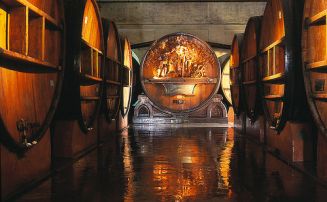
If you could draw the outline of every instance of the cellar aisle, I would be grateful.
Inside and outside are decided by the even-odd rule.
[[[250,141],[242,139],[239,135],[235,134],[233,128],[215,128],[211,127],[201,128],[155,128],[136,128],[127,130],[80,159],[73,164],[62,169],[34,189],[29,191],[15,201],[21,202],[36,201],[44,202],[51,201],[89,201],[93,202],[102,201],[229,201],[239,201],[243,202],[254,201],[274,202],[279,201],[296,202],[325,201],[327,190],[308,177],[296,171],[273,156],[264,152],[260,146]]]

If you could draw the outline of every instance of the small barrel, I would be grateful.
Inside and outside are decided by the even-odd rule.
[[[231,96],[232,104],[234,111],[234,113],[239,117],[240,113],[244,111],[243,102],[242,88],[241,77],[241,68],[240,59],[241,61],[240,55],[242,47],[243,40],[244,34],[235,34],[232,43],[231,55],[230,62],[230,82]]]
[[[121,63],[123,64],[122,81],[122,88],[121,107],[120,105],[121,113],[123,118],[128,114],[131,104],[133,85],[133,65],[132,54],[131,45],[127,38],[126,37],[122,37],[120,38],[120,42],[122,53],[122,58]]]
[[[105,78],[105,83],[104,96],[105,100],[103,104],[104,108],[104,111],[107,121],[111,121],[111,120],[116,118],[118,114],[120,108],[122,89],[122,75],[121,71],[122,67],[121,61],[123,57],[122,56],[121,48],[119,40],[118,30],[114,22],[105,19],[101,19],[103,24],[106,50],[105,59],[105,66],[104,70]]]
[[[260,66],[261,80],[263,84],[262,89],[263,105],[266,116],[271,128],[281,131],[285,125],[287,121],[291,121],[300,122],[308,120],[308,110],[304,86],[302,70],[299,68],[301,65],[301,38],[300,34],[302,30],[301,25],[302,17],[303,1],[299,0],[271,0],[267,2],[262,22],[260,44]]]
[[[141,82],[145,93],[154,104],[163,111],[170,113],[187,113],[198,109],[207,103],[217,92],[220,84],[221,74],[221,70],[220,65],[215,54],[207,43],[190,34],[182,33],[174,33],[165,36],[154,42],[150,48],[146,53],[142,62],[140,71],[141,77]]]
[[[326,29],[327,29],[326,22],[326,15],[327,5],[325,0],[306,0],[304,8],[302,42],[303,70],[304,78],[307,94],[307,99],[315,121],[322,134],[327,135],[327,62],[326,44],[327,40]]]
[[[0,3],[0,101],[1,105],[0,110],[0,136],[2,143],[6,145],[8,149],[14,152],[23,152],[38,142],[48,129],[56,110],[61,91],[63,78],[65,54],[64,47],[65,42],[64,33],[64,16],[63,1],[58,0],[38,1],[30,1],[7,0]]]
[[[69,0],[65,2],[66,20],[67,24],[66,28],[67,32],[67,53],[66,68],[62,99],[61,98],[58,114],[58,119],[71,120],[78,120],[81,130],[86,133],[93,128],[94,121],[96,120],[100,107],[102,96],[103,70],[102,66],[104,62],[103,52],[104,53],[103,33],[101,20],[98,7],[95,0],[85,0],[81,1],[77,0]]]
[[[260,79],[258,59],[259,49],[260,32],[261,24],[262,17],[256,16],[249,19],[245,30],[242,47],[241,54],[242,78],[243,92],[245,104],[245,110],[249,119],[253,122],[255,121],[257,117],[262,111],[262,107],[259,87],[260,83]]]
[[[220,89],[218,92],[223,95],[224,101],[228,107],[231,106],[232,106],[232,102],[230,86],[230,54],[227,54],[222,56],[218,59],[221,61],[222,69],[222,73]]]

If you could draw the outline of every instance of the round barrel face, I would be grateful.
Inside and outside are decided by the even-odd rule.
[[[221,72],[220,65],[214,53],[206,43],[192,35],[183,33],[175,33],[163,37],[155,42],[148,51],[144,57],[141,67],[141,80],[145,93],[153,103],[163,110],[169,112],[176,113],[193,111],[204,105],[218,90],[220,83]]]
[[[22,151],[27,148],[38,142],[47,130],[55,112],[60,93],[63,76],[62,74],[64,53],[63,48],[63,27],[64,15],[61,1],[33,1],[7,1],[2,3],[6,6],[0,8],[0,70],[0,132],[2,141],[13,151]]]
[[[259,73],[258,75],[259,70],[258,63],[259,43],[260,33],[261,17],[252,17],[248,21],[244,35],[241,54],[242,78],[243,92],[245,103],[245,107],[247,115],[250,119],[254,121],[261,109],[260,95],[258,87],[259,81]]]
[[[243,38],[243,34],[236,34],[233,39],[231,52],[230,63],[230,84],[231,96],[232,104],[234,111],[236,115],[240,115],[241,111],[242,111],[241,104],[242,100],[241,99],[241,85],[242,87],[241,80],[241,68],[240,63],[241,57],[240,59],[240,54]]]
[[[121,53],[120,51],[121,49],[119,45],[118,31],[115,24],[111,21],[103,20],[104,29],[106,44],[106,50],[105,65],[104,72],[106,81],[105,90],[105,113],[108,120],[114,119],[116,117],[120,107],[120,104],[122,88],[121,70],[121,65],[120,61]]]
[[[262,89],[263,104],[266,117],[270,124],[270,126],[277,129],[282,125],[286,115],[284,112],[285,102],[284,96],[285,86],[285,46],[283,42],[285,37],[284,14],[281,0],[274,0],[267,3],[262,22],[260,42],[260,70],[261,80],[263,84]]]
[[[121,111],[123,118],[127,115],[130,108],[131,102],[133,80],[132,76],[133,72],[132,67],[133,67],[132,60],[132,53],[131,46],[127,38],[124,38],[122,43],[123,61],[124,68],[123,79],[123,86],[121,107]]]
[[[230,83],[230,58],[227,58],[223,67],[222,75],[221,80],[221,85],[222,91],[226,99],[231,106],[232,102],[231,94]]]
[[[327,127],[327,84],[326,63],[327,65],[326,48],[326,29],[327,31],[326,22],[326,17],[327,1],[321,0],[306,0],[304,10],[304,23],[302,47],[304,78],[306,85],[307,94],[310,107],[313,114],[316,122],[321,132],[325,135],[327,135],[326,127]]]
[[[91,0],[87,0],[85,4],[82,24],[81,39],[82,46],[80,52],[80,73],[83,77],[87,77],[87,82],[81,82],[80,87],[81,113],[81,120],[83,129],[88,129],[92,128],[93,123],[97,115],[97,114],[101,99],[101,82],[103,78],[102,66],[103,60],[103,37],[101,20],[97,6],[95,1]]]

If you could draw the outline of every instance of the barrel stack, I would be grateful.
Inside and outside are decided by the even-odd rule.
[[[64,31],[65,23],[63,1],[58,0],[40,1],[34,1],[2,0],[0,6],[0,22],[1,26],[0,35],[0,101],[1,105],[0,110],[0,137],[1,141],[0,152],[0,174],[1,200],[8,198],[16,191],[36,179],[46,175],[50,171],[51,159],[51,152],[50,133],[49,126],[53,119],[59,101],[65,68],[65,35]]]

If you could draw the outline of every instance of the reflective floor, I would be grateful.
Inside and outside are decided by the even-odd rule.
[[[327,190],[317,184],[310,178],[294,170],[271,155],[266,153],[256,144],[242,139],[233,133],[233,129],[209,128],[184,128],[150,129],[130,129],[79,160],[71,166],[66,167],[52,177],[21,197],[16,201],[38,201],[43,202],[52,201],[56,202],[71,201],[88,201],[93,202],[106,201],[205,201],[270,202],[302,202],[327,201]]]

